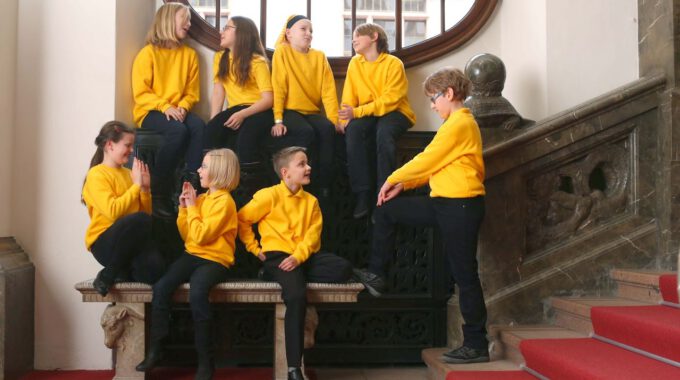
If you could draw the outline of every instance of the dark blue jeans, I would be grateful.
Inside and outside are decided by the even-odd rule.
[[[248,105],[230,107],[218,114],[211,120],[207,123],[204,135],[204,149],[228,148],[234,150],[238,157],[240,162],[245,163],[257,162],[265,155],[264,142],[269,141],[271,128],[274,124],[274,119],[272,110],[267,110],[253,115],[244,119],[242,124],[239,129],[233,130],[224,126],[224,123],[235,113],[248,107]]]
[[[155,166],[151,168],[152,194],[167,193],[172,187],[172,176],[185,152],[186,169],[195,173],[202,163],[203,136],[205,124],[198,116],[192,113],[188,113],[183,123],[172,119],[168,120],[165,114],[157,111],[150,111],[143,121],[141,127],[157,132],[164,137],[164,143],[158,150],[155,157]]]
[[[396,140],[413,125],[404,115],[397,111],[393,111],[380,117],[370,116],[351,120],[345,130],[345,137],[347,157],[348,174],[352,191],[356,193],[370,191],[372,187],[371,179],[375,172],[376,180],[375,186],[379,189],[388,177],[396,168]]]
[[[483,349],[487,348],[486,329],[485,325],[487,316],[483,293],[478,273],[477,250],[478,232],[485,213],[484,197],[464,198],[432,198],[428,196],[399,196],[377,208],[374,213],[375,224],[373,229],[372,250],[369,260],[369,271],[384,276],[386,267],[395,251],[395,229],[397,224],[402,224],[419,227],[428,226],[439,228],[443,242],[443,249],[450,272],[459,288],[459,304],[465,323],[463,327],[464,345],[471,348]]]
[[[105,267],[102,277],[107,282],[111,282],[119,275],[128,274],[136,281],[152,284],[160,278],[165,269],[164,258],[157,248],[151,234],[152,224],[151,216],[143,212],[138,212],[119,218],[109,228],[98,237],[91,247],[92,254],[98,262]]]
[[[288,367],[300,367],[301,363],[304,344],[304,327],[307,301],[306,296],[306,282],[313,282],[336,283],[348,281],[352,273],[352,264],[347,260],[331,253],[321,251],[311,255],[309,259],[293,270],[288,272],[282,270],[277,267],[289,254],[277,251],[265,252],[266,259],[264,263],[265,279],[272,279],[280,284],[282,288],[282,297],[286,306],[286,311],[284,324],[285,334],[286,355]]]
[[[283,116],[283,124],[287,127],[287,131],[286,135],[272,138],[272,147],[274,152],[287,147],[294,146],[300,146],[306,148],[309,161],[312,168],[312,184],[317,188],[328,188],[332,185],[334,171],[333,168],[335,127],[325,116],[318,114],[305,115],[295,111],[289,110],[285,110]]]

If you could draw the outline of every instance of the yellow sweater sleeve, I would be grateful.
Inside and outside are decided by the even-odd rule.
[[[285,47],[279,47],[274,52],[272,60],[272,74],[271,79],[274,97],[273,102],[273,111],[275,120],[282,120],[285,101],[288,94],[288,79],[283,58],[283,54],[282,49]]]
[[[428,144],[424,150],[403,166],[395,171],[388,177],[387,181],[392,184],[403,183],[405,189],[416,184],[424,184],[429,177],[461,156],[470,148],[467,145],[468,138],[462,135],[455,127],[455,122],[450,117],[435,135],[432,141]]]
[[[261,221],[271,210],[272,204],[271,188],[267,188],[259,191],[254,194],[252,200],[249,202],[238,211],[238,234],[240,239],[243,243],[248,251],[257,256],[261,249],[261,247],[255,236],[252,225]]]
[[[197,55],[195,52],[189,56],[189,67],[188,71],[187,84],[181,98],[178,103],[178,107],[181,107],[187,110],[191,110],[194,105],[198,102],[199,98],[200,87],[199,68]]]
[[[313,205],[310,223],[303,240],[296,246],[292,256],[296,258],[299,264],[301,264],[307,260],[311,255],[320,249],[320,241],[323,223],[322,216],[317,200],[313,197]]]
[[[228,215],[233,215],[235,210],[229,210],[229,203],[225,202],[210,202],[209,207],[207,207],[207,211],[202,214],[199,208],[202,202],[206,202],[206,194],[201,194],[201,200],[196,200],[196,205],[185,207],[185,217],[178,216],[177,225],[184,240],[190,239],[198,245],[208,245],[222,235],[226,225],[229,221]]]
[[[152,214],[152,197],[150,192],[141,192],[140,190],[140,210],[148,214]]]
[[[133,97],[137,107],[147,112],[155,110],[164,112],[173,105],[169,102],[156,94],[153,89],[154,72],[153,63],[152,47],[147,46],[138,53],[133,63],[132,72],[132,81]]]
[[[139,201],[141,191],[139,186],[134,184],[127,189],[122,195],[117,197],[113,191],[113,187],[104,175],[95,171],[88,176],[83,191],[83,197],[86,203],[95,209],[96,211],[110,220],[116,220],[121,217],[127,215],[130,206]]]
[[[357,64],[355,59],[351,59],[348,66],[342,92],[341,103],[349,105],[354,108],[359,105],[359,99],[357,94],[354,90],[356,87],[355,81],[356,81],[355,77],[357,76],[356,71],[357,70],[356,66]]]
[[[353,116],[359,118],[367,116],[382,116],[397,109],[402,99],[406,98],[408,90],[408,82],[403,65],[400,60],[387,60],[379,64],[386,66],[382,69],[387,70],[387,81],[381,86],[381,93],[373,101],[354,108]],[[367,88],[363,89],[360,87],[358,91],[367,90]],[[355,83],[360,86],[365,86],[361,83]]]
[[[321,91],[322,101],[327,118],[335,125],[338,123],[338,102],[334,76],[333,75],[331,67],[326,57],[324,55],[323,78],[322,87]]]

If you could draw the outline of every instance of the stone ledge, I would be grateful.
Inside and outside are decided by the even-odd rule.
[[[218,284],[211,290],[209,301],[219,303],[282,303],[280,286],[274,282],[250,281],[237,281],[233,282],[225,282]],[[150,303],[152,298],[152,289],[151,285],[135,282],[118,283],[113,286],[107,296],[103,297],[96,292],[92,285],[92,279],[75,284],[75,289],[82,293],[82,302],[113,302],[136,303]],[[359,283],[343,283],[339,284],[325,283],[308,283],[307,288],[307,298],[310,303],[336,303],[357,302],[357,296],[365,287]],[[188,302],[189,292],[189,284],[185,283],[178,288],[173,297],[174,302]]]

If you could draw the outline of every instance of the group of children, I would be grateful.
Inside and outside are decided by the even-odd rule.
[[[190,299],[198,358],[197,379],[211,379],[214,369],[211,315],[208,294],[212,286],[229,278],[237,235],[249,251],[263,262],[265,275],[280,284],[286,308],[285,327],[288,379],[304,379],[301,368],[306,300],[306,282],[346,282],[352,275],[352,265],[345,259],[321,250],[322,215],[317,198],[302,188],[315,181],[322,197],[327,195],[330,186],[335,132],[346,134],[348,170],[353,191],[357,194],[356,218],[368,214],[372,196],[368,154],[371,143],[376,145],[378,195],[374,218],[373,247],[368,269],[353,272],[374,296],[383,292],[385,268],[394,249],[395,226],[399,223],[440,227],[450,270],[459,287],[465,340],[462,346],[445,354],[443,360],[454,363],[489,361],[486,337],[486,311],[477,271],[476,248],[479,227],[484,213],[484,172],[480,133],[473,116],[462,104],[469,90],[469,82],[459,69],[444,68],[425,79],[424,91],[444,123],[429,146],[396,172],[395,140],[416,122],[406,96],[408,86],[401,61],[388,53],[385,31],[373,24],[360,25],[354,32],[353,45],[358,54],[350,61],[340,109],[337,103],[334,79],[324,53],[311,49],[312,23],[304,16],[290,16],[276,45],[271,76],[255,24],[245,17],[231,17],[221,34],[222,51],[215,55],[211,119],[207,126],[189,110],[198,100],[198,65],[196,52],[182,43],[190,26],[189,8],[177,3],[168,3],[159,9],[145,45],[133,65],[134,118],[141,129],[152,129],[165,137],[152,169],[135,157],[130,170],[125,167],[133,151],[135,130],[115,121],[105,124],[95,141],[97,147],[81,193],[91,219],[86,235],[86,245],[103,267],[92,284],[103,297],[116,281],[135,280],[153,284],[150,342],[145,359],[136,369],[150,371],[163,358],[163,339],[169,334],[169,312],[172,295],[179,284],[190,281]],[[163,192],[185,148],[188,173],[178,198],[177,227],[184,242],[184,253],[167,267],[151,236],[151,199],[168,197]],[[274,169],[280,179],[280,184],[257,191],[250,202],[238,211],[230,192],[239,185],[240,164],[259,160],[259,144],[271,135]],[[398,197],[402,190],[430,184],[430,196]],[[314,181],[307,153],[316,167]],[[225,96],[229,107],[223,111]]]

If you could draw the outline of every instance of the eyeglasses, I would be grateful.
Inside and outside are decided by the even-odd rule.
[[[225,25],[222,29],[222,31],[226,31],[226,30],[231,28],[236,29],[236,27],[232,25]]]
[[[445,92],[441,91],[430,97],[430,101],[434,104],[438,98],[442,96],[444,93]]]

